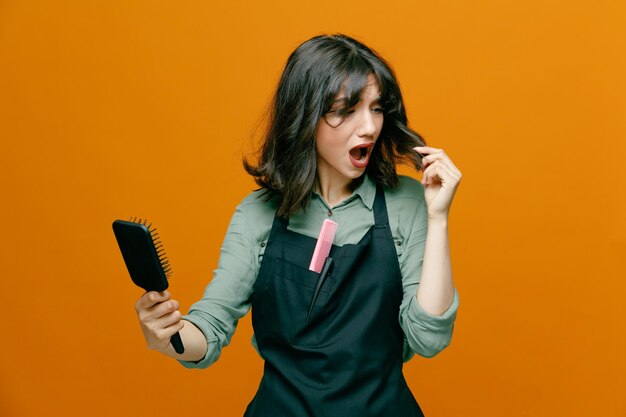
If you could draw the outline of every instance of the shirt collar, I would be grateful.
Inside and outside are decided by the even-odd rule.
[[[364,204],[370,211],[372,210],[376,192],[376,185],[373,180],[372,181],[366,173],[363,180],[353,193],[353,195],[358,195],[361,199]]]
[[[376,192],[376,185],[374,181],[365,173],[361,182],[348,198],[339,205],[337,207],[347,204],[355,199],[359,197],[364,205],[371,211],[373,208]],[[319,194],[315,192],[314,195],[317,198],[324,204],[322,198]]]

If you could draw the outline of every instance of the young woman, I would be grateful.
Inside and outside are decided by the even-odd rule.
[[[451,202],[462,175],[443,150],[425,146],[421,137],[408,127],[401,92],[392,70],[380,56],[358,41],[343,35],[313,37],[298,47],[289,58],[275,94],[269,128],[257,163],[244,161],[245,168],[262,188],[250,194],[237,208],[226,235],[215,274],[202,299],[183,318],[169,293],[146,292],[135,305],[148,346],[180,361],[185,367],[205,368],[218,359],[223,346],[228,344],[238,321],[252,306],[253,344],[266,363],[258,392],[247,408],[245,416],[419,416],[423,414],[403,378],[402,365],[415,353],[430,358],[449,345],[459,300],[452,279],[447,230]],[[339,223],[331,253],[334,263],[308,316],[319,274],[308,269],[320,227],[326,217]],[[424,172],[422,182],[396,174],[396,163],[407,162]],[[184,354],[176,354],[168,340],[179,331],[186,349]]]

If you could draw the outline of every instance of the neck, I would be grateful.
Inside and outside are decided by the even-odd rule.
[[[333,207],[343,201],[350,196],[356,187],[357,181],[350,179],[346,179],[342,181],[333,181],[318,174],[316,179],[315,190],[323,199],[327,203],[329,207]]]

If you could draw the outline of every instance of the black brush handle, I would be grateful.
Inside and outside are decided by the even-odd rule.
[[[114,233],[125,263],[132,280],[138,286],[147,291],[154,291],[161,292],[168,288],[167,273],[170,268],[163,269],[162,260],[156,247],[151,232],[145,223],[137,223],[133,221],[129,221],[115,220],[113,224]],[[178,332],[171,337],[170,341],[176,353],[180,354],[184,353],[184,345]]]
[[[184,353],[185,350],[179,332],[176,332],[171,338],[171,343],[176,353],[180,354]]]

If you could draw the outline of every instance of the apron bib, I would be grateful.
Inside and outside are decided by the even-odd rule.
[[[323,284],[308,323],[306,319],[319,274],[307,269],[317,240],[288,230],[288,219],[275,217],[252,296],[252,321],[258,348],[265,361],[264,374],[258,390],[243,417],[335,417],[339,416],[380,417],[418,417],[423,415],[408,387],[402,373],[403,333],[398,320],[399,308],[403,296],[401,275],[388,219],[383,189],[378,185],[374,205],[375,223],[357,244],[333,245],[330,254],[334,261],[334,268]]]

